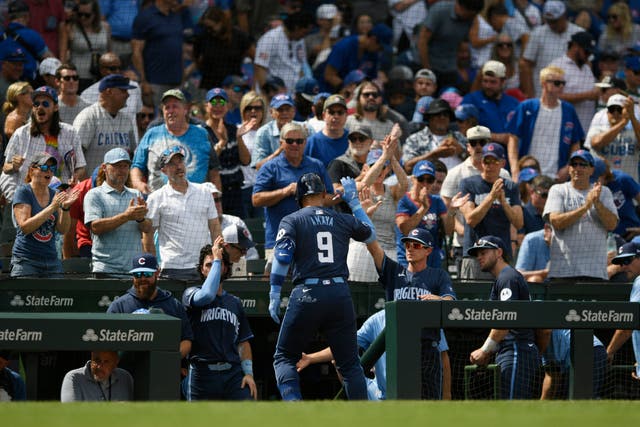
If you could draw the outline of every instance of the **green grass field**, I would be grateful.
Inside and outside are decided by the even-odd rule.
[[[596,427],[627,427],[640,420],[639,402],[628,401],[510,402],[506,401],[444,402],[397,401],[377,402],[336,402],[327,401],[294,403],[270,402],[246,403],[197,403],[188,404],[183,402],[62,404],[49,402],[0,405],[0,426],[33,427],[113,427],[121,425],[144,427],[170,426],[181,427],[210,426],[247,427],[291,426],[302,427],[372,427],[447,426],[472,425],[476,427],[554,427],[559,426]]]

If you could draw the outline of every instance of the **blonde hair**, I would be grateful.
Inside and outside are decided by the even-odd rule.
[[[18,101],[17,97],[25,92],[26,89],[31,87],[29,83],[23,81],[19,81],[11,84],[8,88],[6,94],[6,100],[2,106],[2,110],[5,115],[16,109],[18,105]]]
[[[609,38],[615,39],[621,36],[622,40],[625,41],[630,40],[632,34],[633,26],[629,6],[623,2],[619,2],[613,4],[608,10],[607,14],[616,14],[622,25],[621,31],[621,35],[614,29],[612,25],[606,24],[606,33]]]
[[[240,108],[241,116],[244,114],[245,109],[254,102],[259,101],[262,105],[263,109],[262,122],[258,124],[261,125],[265,123],[267,106],[264,97],[254,91],[250,91],[243,95],[241,100],[239,110]]]
[[[559,67],[555,66],[547,66],[540,71],[540,83],[544,83],[551,75],[559,75],[560,77],[564,77],[565,73],[563,69]]]

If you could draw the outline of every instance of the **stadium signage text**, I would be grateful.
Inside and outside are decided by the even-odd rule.
[[[134,329],[123,330],[119,329],[115,330],[109,329],[101,329],[97,332],[93,329],[87,329],[82,336],[82,340],[86,342],[154,342],[154,332],[144,331],[138,331]]]
[[[21,328],[12,330],[10,329],[0,329],[0,341],[8,341],[31,342],[37,342],[42,341],[43,334],[42,331],[37,331],[25,330]]]
[[[476,320],[487,321],[517,321],[518,313],[514,311],[504,311],[496,308],[492,309],[482,309],[466,308],[463,313],[457,308],[453,308],[448,316],[449,320],[471,320],[478,321]]]
[[[569,322],[633,322],[634,318],[634,314],[631,312],[618,312],[614,310],[610,310],[606,311],[602,310],[592,310],[586,309],[578,313],[578,311],[571,309],[565,317],[565,320]]]
[[[43,296],[27,295],[24,300],[21,295],[15,295],[9,304],[12,306],[41,307],[72,307],[74,304],[74,298],[70,297],[60,297],[56,295]]]

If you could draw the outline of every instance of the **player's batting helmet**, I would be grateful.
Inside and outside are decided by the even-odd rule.
[[[320,176],[314,173],[306,173],[300,177],[297,183],[296,195],[296,199],[299,206],[302,207],[302,201],[304,196],[316,194],[323,194],[326,190],[325,186]]]

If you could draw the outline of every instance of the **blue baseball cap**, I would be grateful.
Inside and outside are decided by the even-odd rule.
[[[285,105],[294,106],[294,103],[292,99],[289,95],[283,94],[279,94],[275,96],[274,96],[271,101],[270,103],[270,107],[273,108],[277,109]]]
[[[360,83],[367,78],[366,74],[362,71],[358,69],[354,70],[353,70],[346,75],[343,81],[343,86],[346,86],[353,83],[358,84]]]
[[[594,158],[593,157],[589,151],[582,149],[581,149],[572,153],[570,157],[570,161],[575,158],[579,158],[586,161],[587,162],[592,166],[594,166],[595,162]]]
[[[369,33],[370,35],[375,36],[378,41],[381,45],[390,45],[392,38],[392,30],[388,26],[384,24],[378,23],[372,29]]]
[[[489,143],[484,146],[482,150],[482,157],[493,157],[497,159],[502,160],[506,159],[505,154],[504,148],[500,144],[496,143]]]
[[[539,172],[533,168],[528,167],[520,171],[518,179],[519,182],[530,182],[531,180],[539,175]]]
[[[435,178],[435,169],[434,164],[427,160],[422,160],[417,163],[414,167],[412,173],[413,177],[418,178],[424,175],[429,175]]]
[[[107,89],[112,88],[124,89],[128,90],[136,87],[130,84],[130,79],[122,75],[118,74],[112,74],[107,76],[100,80],[99,85],[99,92],[102,92]]]
[[[56,105],[58,102],[58,96],[56,90],[49,86],[42,86],[37,88],[33,91],[31,96],[33,101],[38,96],[45,96],[49,97]]]
[[[627,56],[625,59],[625,67],[630,69],[633,71],[640,71],[640,57],[633,55],[635,56]]]
[[[434,98],[430,96],[422,96],[416,104],[415,110],[412,118],[412,122],[416,123],[420,123],[424,122],[424,116],[428,110],[430,105]]]
[[[103,161],[104,164],[113,164],[117,163],[121,161],[126,161],[131,163],[131,159],[128,152],[122,148],[114,148],[105,153]]]
[[[5,52],[1,59],[2,61],[13,62],[26,62],[27,58],[22,48],[17,47],[15,49]]]
[[[467,120],[471,118],[479,119],[479,112],[476,106],[472,104],[461,104],[456,107],[454,112],[455,116],[458,121],[462,121]]]
[[[430,248],[434,246],[433,238],[431,234],[428,230],[421,228],[415,228],[408,233],[408,235],[402,237],[400,242],[411,241],[416,241],[420,243],[424,246]]]
[[[636,242],[632,241],[622,245],[618,248],[617,255],[610,261],[614,264],[623,264],[626,260],[634,258],[640,256],[640,244]]]
[[[145,272],[156,272],[158,268],[157,260],[156,257],[151,254],[147,253],[142,253],[137,255],[132,258],[132,268],[128,273]]]
[[[468,249],[468,254],[475,257],[478,251],[482,249],[502,249],[506,257],[507,252],[508,253],[504,242],[500,237],[490,235],[482,237],[476,241],[472,247]]]
[[[606,162],[598,156],[594,156],[594,170],[591,176],[590,177],[590,183],[594,183],[605,173],[607,166]]]
[[[296,82],[294,92],[302,95],[302,97],[308,101],[313,102],[314,97],[319,93],[320,87],[318,81],[314,78],[308,77],[304,77]]]
[[[221,88],[215,88],[211,89],[207,92],[206,97],[207,102],[209,102],[213,99],[217,97],[224,99],[225,101],[229,101],[228,96],[225,90]]]
[[[164,150],[161,154],[159,164],[160,168],[165,167],[171,160],[175,155],[180,155],[184,158],[186,157],[186,153],[184,149],[181,145],[175,145]]]

